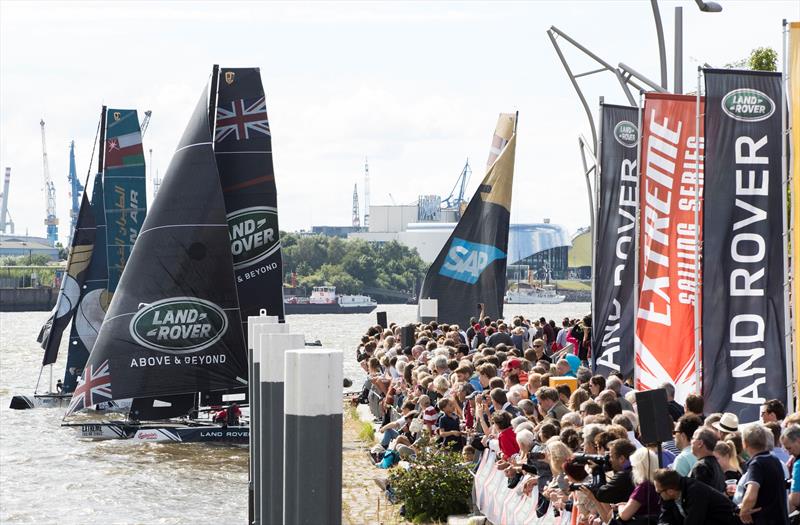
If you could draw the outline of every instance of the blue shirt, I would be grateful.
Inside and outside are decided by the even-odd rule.
[[[691,447],[686,447],[676,458],[672,468],[682,476],[686,478],[697,460],[691,451]]]
[[[792,468],[792,472],[791,491],[793,493],[800,493],[800,461],[796,460],[795,461]]]

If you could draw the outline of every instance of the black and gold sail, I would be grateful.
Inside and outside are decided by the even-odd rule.
[[[486,174],[447,242],[428,271],[419,294],[419,299],[436,299],[438,303],[437,319],[441,322],[455,324],[466,328],[470,317],[478,314],[478,303],[485,304],[485,314],[495,318],[503,316],[503,300],[505,289],[508,241],[516,142],[516,115],[503,113],[499,117],[494,136]]]

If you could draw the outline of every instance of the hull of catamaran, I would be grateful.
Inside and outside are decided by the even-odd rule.
[[[218,443],[247,445],[249,440],[249,426],[225,426],[213,424],[207,424],[199,425],[159,423],[149,424],[137,424],[122,422],[103,422],[101,423],[71,423],[62,426],[72,427],[77,430],[80,438],[92,440],[123,440],[136,443]]]
[[[22,410],[40,408],[67,408],[73,395],[69,394],[49,394],[18,395],[12,396],[9,409]],[[94,407],[94,410],[102,412],[126,412],[131,406],[131,399],[123,399],[103,403]]]

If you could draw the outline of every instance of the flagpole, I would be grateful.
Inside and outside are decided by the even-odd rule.
[[[642,115],[644,91],[640,90],[639,97],[637,127],[638,131],[637,138],[637,149],[636,160],[638,168],[636,171],[637,184],[636,191],[636,217],[634,231],[633,247],[634,251],[634,289],[633,306],[634,354],[634,388],[638,389],[639,377],[639,368],[636,363],[639,353],[639,345],[637,334],[637,322],[639,302],[639,257],[641,205],[640,193],[642,168],[641,163],[641,152],[643,131],[642,128]]]
[[[787,393],[786,404],[788,409],[794,410],[795,401],[794,354],[792,344],[792,324],[790,312],[790,302],[792,298],[790,291],[791,284],[788,252],[789,244],[789,232],[787,216],[787,199],[788,179],[786,142],[788,137],[787,120],[786,90],[787,28],[787,20],[783,18],[782,27],[782,55],[783,53],[781,84],[781,123],[782,127],[781,140],[782,204],[783,244],[784,292],[785,352],[789,355],[785,355],[787,382]]]
[[[601,154],[602,150],[604,113],[603,107],[604,101],[604,97],[599,97],[599,118],[600,128],[598,132],[597,142],[595,145],[595,179],[594,192],[595,196],[593,209],[592,248],[591,257],[592,255],[591,280],[592,286],[591,299],[592,326],[597,328],[596,304],[597,282],[596,283],[597,249],[599,236],[599,232],[597,227],[599,219],[600,195],[601,167]],[[592,359],[591,368],[593,372],[596,370],[596,358],[595,353],[599,350],[595,348],[592,354]],[[592,340],[596,336],[596,332],[592,331]]]
[[[694,316],[694,347],[695,369],[695,393],[702,395],[702,387],[701,382],[702,378],[701,339],[700,332],[701,328],[700,307],[701,296],[700,289],[700,257],[702,252],[700,238],[700,139],[700,104],[701,98],[700,91],[701,67],[697,67],[697,73],[695,148],[695,190],[694,195],[695,201],[694,211],[695,245],[695,281],[694,306],[693,310]]]

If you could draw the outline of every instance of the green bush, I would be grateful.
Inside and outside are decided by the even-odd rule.
[[[473,479],[459,454],[433,445],[418,446],[416,459],[411,463],[411,469],[394,468],[389,476],[390,482],[398,498],[404,504],[406,518],[416,523],[434,521],[446,521],[449,515],[468,513]]]

